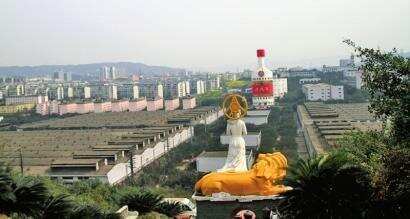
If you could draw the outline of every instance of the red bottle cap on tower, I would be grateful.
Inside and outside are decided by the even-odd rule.
[[[263,49],[258,49],[257,52],[257,56],[258,58],[263,57],[265,57],[265,50]]]

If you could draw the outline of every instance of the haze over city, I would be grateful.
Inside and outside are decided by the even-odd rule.
[[[1,0],[0,5],[0,66],[29,65],[79,64],[112,61],[128,61],[139,62],[151,65],[159,65],[184,68],[192,70],[217,71],[235,70],[255,67],[254,52],[256,48],[266,48],[269,57],[266,64],[270,67],[293,66],[299,65],[308,67],[326,64],[336,64],[339,58],[348,57],[351,51],[341,41],[347,37],[367,47],[389,49],[396,47],[405,51],[410,51],[410,0],[391,0],[387,5],[385,0],[362,0],[330,1],[326,0],[254,1],[217,0],[199,1],[139,1],[127,0],[121,1],[95,0],[91,1],[75,0],[40,0],[36,1],[22,0]]]

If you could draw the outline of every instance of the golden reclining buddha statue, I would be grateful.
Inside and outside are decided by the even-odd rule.
[[[195,191],[199,194],[209,196],[215,193],[223,192],[238,196],[253,195],[274,195],[282,193],[287,190],[286,186],[278,184],[286,175],[287,160],[283,154],[279,152],[274,153],[260,154],[259,155],[256,162],[250,170],[242,172],[213,172],[206,175],[195,184]]]

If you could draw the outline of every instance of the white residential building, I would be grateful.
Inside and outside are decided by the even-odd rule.
[[[356,72],[359,70],[353,69],[346,69],[344,70],[343,71],[343,77],[346,78],[355,78],[356,76]]]
[[[343,68],[339,66],[329,66],[323,65],[322,70],[324,73],[328,73],[337,72],[343,71]]]
[[[112,79],[113,80],[117,78],[117,71],[115,67],[113,66],[111,66],[109,72],[109,79]]]
[[[217,76],[213,78],[208,78],[208,84],[209,90],[216,90],[220,89],[220,78],[221,77]]]
[[[344,98],[344,89],[343,85],[336,86],[323,83],[318,83],[320,84],[306,84],[302,86],[302,90],[305,95],[307,100],[312,101],[317,101],[322,100],[320,101],[335,100],[343,100]]]
[[[87,99],[91,98],[91,88],[87,86],[85,87],[84,88],[84,98]]]
[[[67,97],[69,98],[73,98],[74,96],[74,91],[73,87],[68,87],[67,90]]]
[[[110,85],[108,88],[108,98],[112,100],[116,100],[117,98],[117,86],[115,85]]]
[[[177,85],[177,93],[178,97],[185,97],[186,95],[186,85],[184,81],[182,82],[178,82]]]
[[[185,93],[186,95],[190,95],[191,92],[190,85],[189,81],[184,81],[185,85]]]
[[[286,93],[288,92],[287,79],[288,78],[273,78],[273,94],[274,98],[283,98]]]
[[[136,85],[134,85],[133,88],[133,99],[138,99],[139,97],[139,87]]]
[[[201,94],[205,93],[205,88],[206,84],[205,81],[201,80],[196,80],[198,81],[195,81],[193,85],[195,87],[192,89],[196,90],[193,92],[196,92],[196,94]]]
[[[109,77],[109,68],[107,66],[103,66],[101,69],[100,75],[99,79],[101,80],[99,81],[107,81],[107,80]]]
[[[64,98],[64,87],[60,86],[58,86],[57,89],[57,100],[63,100]]]

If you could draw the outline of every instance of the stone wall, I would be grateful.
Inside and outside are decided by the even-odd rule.
[[[218,200],[217,198],[207,197],[201,197],[197,198],[195,196],[193,197],[196,201],[197,209],[197,219],[206,219],[210,218],[215,219],[225,219],[232,218],[235,214],[241,210],[249,210],[255,213],[257,218],[266,218],[265,215],[272,210],[272,211],[276,212],[276,207],[279,203],[282,197],[278,196],[242,196],[244,197],[236,196],[238,198],[234,200]]]

